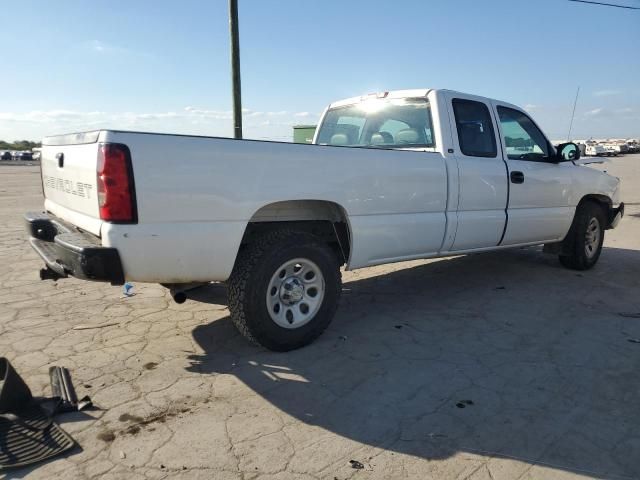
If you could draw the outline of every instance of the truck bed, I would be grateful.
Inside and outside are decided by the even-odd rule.
[[[225,280],[230,274],[240,241],[249,221],[268,221],[271,214],[285,215],[293,202],[302,201],[333,205],[348,218],[349,233],[353,242],[349,267],[355,268],[393,260],[394,256],[427,256],[441,249],[447,218],[448,186],[446,165],[441,153],[296,144],[277,142],[104,130],[49,138],[43,142],[42,164],[46,210],[100,237],[104,246],[119,249],[126,279],[153,282],[169,282]],[[138,218],[136,225],[101,222],[97,209],[95,176],[98,147],[104,143],[125,144],[131,152]],[[61,169],[57,164],[60,153],[64,156],[65,164]]]

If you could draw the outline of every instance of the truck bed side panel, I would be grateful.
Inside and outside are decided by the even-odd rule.
[[[247,223],[259,209],[272,203],[291,200],[322,200],[338,203],[348,214],[352,238],[351,269],[373,264],[392,258],[397,259],[435,254],[441,247],[446,224],[447,177],[444,159],[439,153],[336,147],[168,135],[109,132],[105,141],[127,144],[131,150],[136,181],[139,225],[103,226],[105,242],[122,250],[125,272],[144,271],[144,278],[130,278],[139,281],[176,281],[165,278],[166,272],[189,276],[189,280],[225,280],[231,271],[239,243]],[[162,258],[162,264],[138,269],[146,254],[155,259]]]

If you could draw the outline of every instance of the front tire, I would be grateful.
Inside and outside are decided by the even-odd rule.
[[[603,209],[598,203],[588,201],[579,206],[574,221],[568,234],[563,243],[563,253],[559,258],[561,264],[568,268],[576,270],[586,270],[592,268],[597,262],[601,253],[604,240],[605,222],[606,221]]]
[[[310,234],[286,230],[266,233],[240,252],[229,281],[229,307],[232,321],[241,334],[254,343],[274,351],[290,351],[309,344],[322,334],[332,320],[338,305],[341,289],[341,275],[338,261],[334,252],[325,242]]]

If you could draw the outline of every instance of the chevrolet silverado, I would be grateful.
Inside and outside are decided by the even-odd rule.
[[[184,301],[188,287],[198,282],[227,282],[231,318],[244,337],[269,349],[285,351],[309,344],[325,330],[335,314],[341,292],[341,268],[354,269],[391,262],[466,254],[542,244],[568,268],[586,270],[597,264],[606,229],[614,228],[624,213],[617,178],[580,164],[578,146],[568,142],[554,147],[527,112],[509,103],[447,90],[427,89],[376,93],[333,103],[324,111],[312,145],[106,130],[48,137],[43,140],[41,168],[45,211],[25,214],[31,244],[46,264],[40,278],[75,277],[121,284],[127,281],[160,283],[170,288],[175,300]]]

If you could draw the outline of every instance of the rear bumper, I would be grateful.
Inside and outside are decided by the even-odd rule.
[[[99,238],[79,230],[50,214],[39,212],[28,212],[24,217],[30,238],[30,244],[47,265],[47,270],[41,273],[41,278],[65,278],[69,276],[87,280],[106,281],[114,285],[120,285],[124,283],[124,274],[121,261],[117,249],[113,248],[103,247]]]
[[[616,208],[611,208],[609,211],[608,225],[607,228],[610,229],[616,228],[618,224],[624,215],[624,203],[620,203],[620,205]]]

